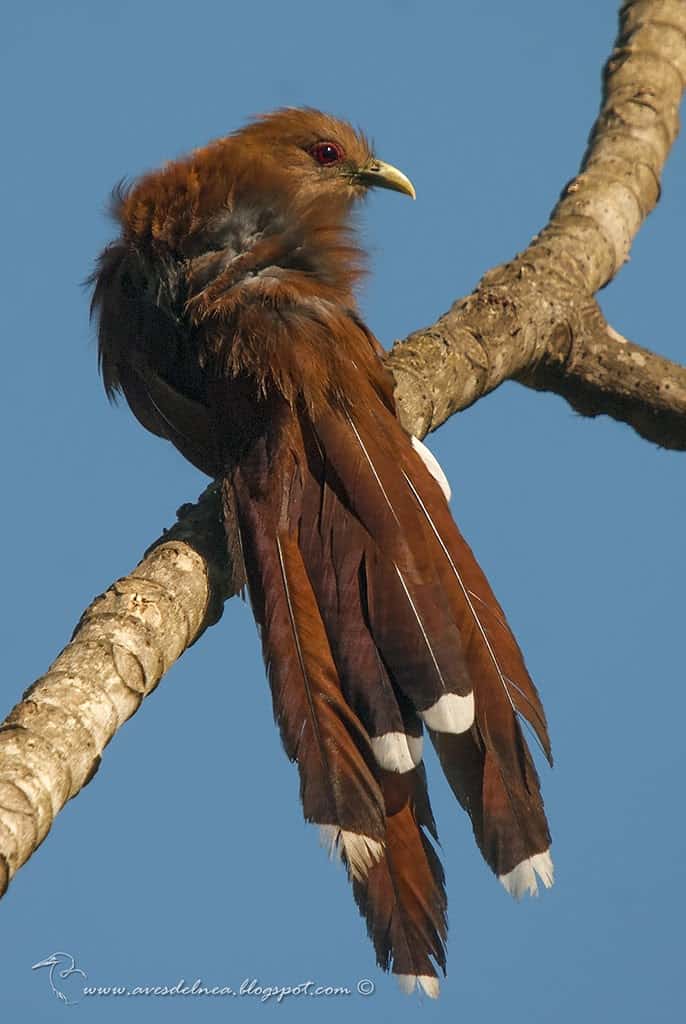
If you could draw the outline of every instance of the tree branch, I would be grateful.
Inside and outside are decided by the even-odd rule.
[[[421,436],[508,379],[560,394],[584,415],[608,414],[631,425],[643,436],[668,448],[685,449],[684,368],[637,348],[632,351],[608,334],[599,346],[599,324],[605,324],[593,294],[613,278],[627,259],[634,236],[659,197],[659,183],[665,160],[679,130],[678,108],[686,82],[686,4],[681,0],[634,0],[621,6],[619,36],[604,72],[603,102],[578,176],[567,185],[545,228],[517,258],[488,272],[471,295],[458,301],[436,323],[395,345],[387,361],[397,381],[396,395],[405,423]]]
[[[577,412],[590,417],[605,414],[630,425],[645,439],[672,449],[686,450],[686,369],[626,339],[607,324],[596,306],[590,309],[582,332],[572,340],[567,333],[551,336],[544,361],[538,367],[516,379],[534,389],[554,392],[564,397]]]
[[[561,394],[586,415],[605,413],[632,424],[643,436],[669,447],[685,449],[686,371],[624,340],[607,326],[592,295],[620,269],[640,224],[658,200],[661,169],[678,130],[677,108],[686,77],[686,4],[681,0],[636,0],[623,4],[617,46],[606,68],[603,105],[580,174],[566,189],[547,226],[518,258],[486,274],[473,294],[459,301],[432,326],[395,345],[387,363],[396,377],[400,413],[405,427],[419,437],[509,378]],[[58,811],[92,778],[107,743],[179,656],[220,616],[223,604],[243,583],[242,567],[232,563],[224,530],[217,488],[211,486],[197,505],[180,509],[178,524],[156,541],[138,567],[99,598],[85,612],[69,644],[0,726],[0,893],[46,835]]]
[[[229,561],[217,487],[211,485],[196,504],[179,509],[177,524],[155,541],[141,563],[126,577],[116,582],[85,611],[69,643],[42,678],[31,686],[0,728],[0,896],[12,877],[42,841],[60,810],[96,774],[102,751],[118,729],[137,709],[178,657],[221,615],[225,600],[243,585],[242,567],[235,568]]]

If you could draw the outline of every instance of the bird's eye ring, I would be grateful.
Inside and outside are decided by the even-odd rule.
[[[343,149],[336,143],[328,141],[320,141],[311,146],[308,151],[314,160],[321,166],[330,166],[343,160],[344,156]]]

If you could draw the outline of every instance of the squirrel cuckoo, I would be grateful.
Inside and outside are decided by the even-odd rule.
[[[550,840],[535,768],[519,724],[526,719],[550,760],[550,748],[543,708],[503,612],[451,516],[441,470],[422,444],[400,426],[381,346],[361,319],[352,293],[364,265],[349,224],[350,208],[374,186],[415,196],[412,184],[400,171],[376,158],[367,140],[347,124],[311,109],[286,109],[269,114],[116,192],[114,212],[122,234],[99,256],[92,308],[99,318],[99,357],[107,394],[122,393],[145,428],[171,441],[197,468],[221,481],[224,511],[236,531],[271,687],[275,715],[287,754],[298,766],[304,816],[320,826],[325,843],[343,859],[380,965],[398,975],[403,988],[438,995],[437,967],[445,972],[446,904],[443,872],[430,837],[437,838],[422,759],[422,734],[428,731],[455,796],[470,816],[477,844],[490,867],[515,897],[553,883]]]

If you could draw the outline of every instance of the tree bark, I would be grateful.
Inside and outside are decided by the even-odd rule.
[[[396,396],[404,426],[419,438],[508,379],[559,394],[584,415],[607,414],[632,426],[642,437],[669,448],[686,450],[686,369],[624,339],[606,323],[593,295],[619,272],[641,223],[658,201],[662,168],[678,130],[678,108],[686,82],[686,3],[682,0],[631,0],[622,5],[617,43],[605,69],[602,104],[579,175],[566,187],[546,226],[517,258],[488,272],[471,295],[457,301],[436,323],[395,345],[387,361],[396,381]],[[27,692],[0,728],[0,894],[45,836],[58,812],[94,775],[106,744],[188,646],[221,616],[223,603],[243,585],[242,567],[230,558],[217,489],[212,485],[196,504],[180,509],[177,524],[156,541],[134,571],[114,584],[85,611],[71,640],[47,672]]]
[[[457,302],[432,325],[395,344],[388,361],[397,382],[396,394],[405,424],[420,437],[508,379],[564,396],[577,411],[590,416],[603,413],[630,424],[643,437],[668,448],[686,450],[686,369],[627,341],[607,326],[594,296],[621,270],[638,229],[659,198],[661,171],[679,128],[679,106],[686,83],[686,4],[681,0],[639,0],[622,4],[618,39],[604,70],[602,103],[579,174],[566,186],[548,224],[514,260],[487,272],[473,293]]]

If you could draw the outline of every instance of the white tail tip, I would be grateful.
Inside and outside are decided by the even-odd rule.
[[[352,877],[360,882],[366,878],[369,870],[383,855],[385,846],[382,842],[360,833],[344,830],[334,825],[320,825],[320,841],[327,851],[331,859],[344,853],[346,861]]]
[[[411,994],[417,989],[419,989],[432,999],[438,998],[440,991],[439,979],[435,976],[431,975],[421,975],[397,974],[397,978],[400,989],[406,994]]]
[[[509,872],[498,877],[500,881],[508,893],[518,900],[527,894],[534,896],[538,895],[538,888],[537,875],[545,888],[550,888],[554,882],[554,867],[549,849],[521,862]]]
[[[465,696],[451,693],[445,694],[429,708],[424,711],[420,712],[420,717],[429,728],[436,732],[459,734],[470,729],[474,721],[474,694],[471,692]]]
[[[378,764],[387,771],[402,773],[409,771],[416,767],[422,759],[422,736],[414,737],[401,732],[390,732],[376,737],[372,737],[370,741],[375,758]]]

